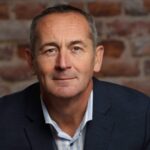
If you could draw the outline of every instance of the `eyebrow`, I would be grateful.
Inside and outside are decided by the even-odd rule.
[[[80,44],[84,46],[85,48],[86,46],[86,44],[81,40],[74,40],[76,41],[72,41],[68,44],[71,45]]]

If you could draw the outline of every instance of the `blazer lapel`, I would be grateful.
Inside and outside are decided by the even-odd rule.
[[[31,124],[25,127],[25,129],[26,135],[31,145],[32,149],[33,150],[53,150],[53,143],[54,143],[51,133],[50,129],[47,127],[42,126],[44,125],[37,125],[33,123],[31,123]]]
[[[113,121],[111,115],[111,104],[106,90],[102,88],[104,87],[102,86],[98,86],[102,83],[99,84],[94,78],[94,91],[93,116],[93,120],[88,123],[87,126],[85,141],[84,150],[107,150],[111,139],[113,126]],[[41,106],[40,97],[40,93],[39,86],[36,85],[36,86],[29,91],[26,97],[27,101],[26,115],[25,134],[31,146],[32,150],[54,150],[54,142],[53,140],[51,131],[49,126],[45,124]]]
[[[51,131],[49,125],[47,125],[45,124],[42,110],[41,105],[40,96],[40,92],[39,87],[37,84],[36,86],[32,88],[30,92],[26,92],[28,93],[26,99],[27,99],[26,116],[27,120],[25,126],[25,133],[28,140],[32,148],[32,150],[53,150],[53,145],[54,141],[53,140]]]
[[[107,150],[111,139],[113,126],[113,120],[111,116],[111,104],[109,100],[107,91],[103,89],[103,85],[100,86],[101,82],[100,85],[94,78],[94,86],[93,109],[93,120],[87,124],[86,133],[84,150]]]

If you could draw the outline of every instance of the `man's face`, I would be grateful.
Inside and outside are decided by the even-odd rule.
[[[81,15],[77,13],[62,13],[64,14],[57,13],[54,14],[48,15],[42,18],[38,23],[36,29],[37,37],[37,41],[35,47],[35,54],[33,60],[33,66],[40,82],[41,88],[44,93],[52,95],[61,98],[70,98],[87,91],[92,84],[92,80],[93,72],[99,71],[101,65],[103,50],[102,45],[94,50],[92,41],[90,37],[90,31],[88,23],[85,18]]]

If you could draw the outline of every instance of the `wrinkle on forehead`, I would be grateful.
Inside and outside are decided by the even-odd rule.
[[[88,23],[84,16],[81,15],[77,13],[71,12],[67,13],[56,13],[45,16],[39,20],[39,21],[36,28],[37,32],[39,35],[39,37],[43,35],[44,34],[48,34],[49,31],[51,33],[51,37],[55,38],[54,35],[59,34],[61,34],[58,36],[64,36],[69,38],[71,33],[73,35],[74,32],[76,32],[76,37],[77,35],[82,36],[83,33],[88,37],[91,39],[91,31]],[[70,32],[65,32],[68,30]],[[43,28],[44,27],[46,28]]]

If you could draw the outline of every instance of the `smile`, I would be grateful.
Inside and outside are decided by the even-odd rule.
[[[72,77],[73,78],[68,77],[70,78],[66,77],[64,78],[54,78],[54,80],[61,80],[59,81],[63,80],[62,81],[76,79]]]

